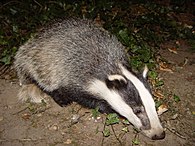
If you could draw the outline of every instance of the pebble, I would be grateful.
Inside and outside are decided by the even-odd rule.
[[[73,115],[72,115],[71,119],[71,123],[74,124],[78,123],[80,118],[80,115],[76,114],[75,114]]]
[[[56,125],[53,125],[49,127],[49,130],[56,131],[60,128]]]
[[[2,117],[0,117],[0,122],[3,121],[4,118]]]
[[[71,144],[72,142],[72,140],[71,139],[67,139],[64,143],[65,144]]]
[[[178,116],[177,112],[176,114],[171,117],[172,120],[175,120]]]
[[[42,115],[42,113],[37,114],[37,117],[41,117]]]

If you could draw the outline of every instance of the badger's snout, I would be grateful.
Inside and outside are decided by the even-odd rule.
[[[146,135],[148,137],[153,140],[160,140],[165,138],[165,132],[163,128],[158,128],[160,129],[156,129],[144,130],[142,131],[144,135]]]
[[[163,132],[159,134],[154,134],[156,135],[152,136],[152,140],[160,140],[165,138],[165,131],[163,131]]]

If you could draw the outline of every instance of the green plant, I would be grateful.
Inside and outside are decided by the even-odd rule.
[[[99,108],[99,107],[94,108],[96,109],[92,109],[92,117],[96,118],[95,119],[100,115]]]
[[[119,116],[115,113],[110,113],[112,114],[108,114],[106,118],[106,125],[108,126],[109,125],[118,124],[119,122]]]

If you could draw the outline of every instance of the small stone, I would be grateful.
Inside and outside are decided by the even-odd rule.
[[[98,115],[97,120],[100,120],[102,118],[99,116]]]
[[[41,117],[42,115],[42,113],[37,114],[37,117]]]
[[[4,118],[2,117],[0,117],[0,122],[3,121]]]
[[[172,116],[171,119],[174,120],[178,117],[178,114],[176,114]]]
[[[56,131],[60,128],[56,125],[53,125],[49,127],[49,130]]]
[[[75,114],[73,115],[72,115],[71,119],[71,123],[74,124],[78,123],[80,118],[80,115],[76,114]]]
[[[72,140],[71,139],[67,139],[64,143],[65,144],[71,144],[72,142]]]

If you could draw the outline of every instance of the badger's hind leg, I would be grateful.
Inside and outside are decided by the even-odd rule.
[[[61,89],[63,88],[59,88],[59,89],[49,92],[46,91],[47,94],[51,97],[52,97],[55,102],[62,107],[66,106],[67,105],[72,103],[74,101],[69,97],[71,96],[67,96],[69,95],[65,93],[68,93],[64,90]]]
[[[33,84],[29,84],[21,85],[21,88],[18,94],[19,100],[23,102],[30,101],[28,102],[38,103],[42,103],[44,100],[46,103],[46,97],[49,96],[45,94],[47,93],[45,93],[36,85],[32,83]]]

